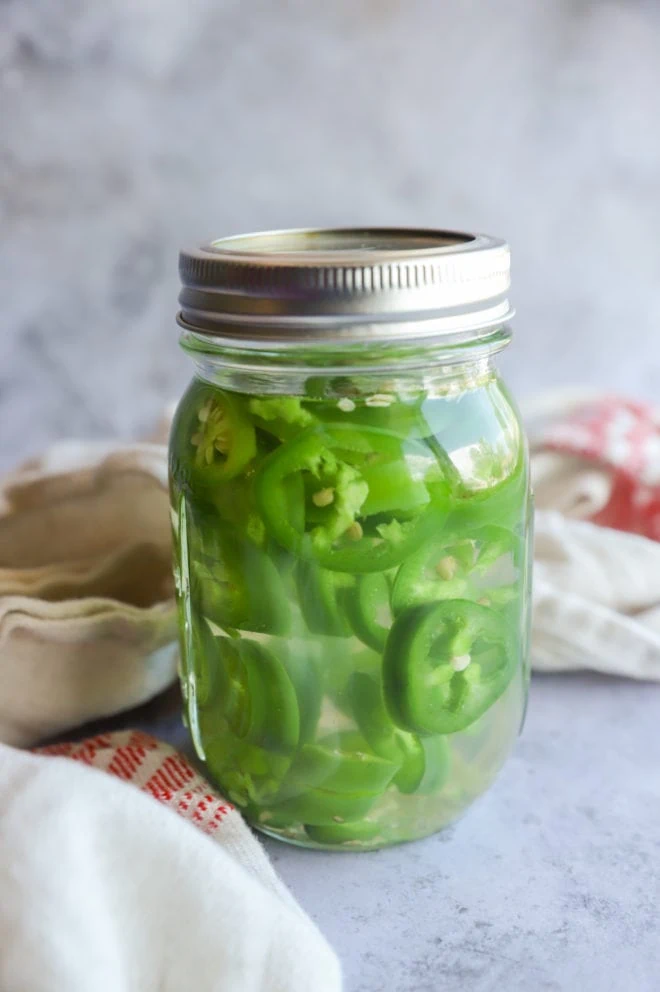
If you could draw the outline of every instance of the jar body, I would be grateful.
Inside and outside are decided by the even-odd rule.
[[[487,788],[505,760],[521,725],[527,689],[526,627],[529,605],[529,493],[526,449],[519,419],[498,376],[487,361],[402,374],[378,373],[265,377],[235,376],[211,360],[194,379],[179,406],[172,429],[170,463],[176,582],[181,628],[181,678],[189,729],[209,776],[257,828],[288,841],[311,847],[367,849],[426,836],[453,821]]]

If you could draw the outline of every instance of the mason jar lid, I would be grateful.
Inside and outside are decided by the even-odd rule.
[[[278,347],[302,343],[361,343],[481,334],[506,322],[513,313],[508,300],[510,281],[510,251],[506,242],[489,236],[437,230],[395,228],[289,229],[223,238],[181,254],[179,268],[182,284],[178,321],[186,330],[227,340],[248,347]]]

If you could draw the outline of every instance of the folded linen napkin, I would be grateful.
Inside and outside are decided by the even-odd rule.
[[[0,988],[5,992],[179,992],[190,989],[211,992],[233,989],[245,992],[336,992],[342,987],[337,959],[323,938],[277,878],[258,843],[233,807],[216,794],[180,754],[145,734],[130,731],[96,737],[81,744],[50,747],[38,755],[0,746]]]
[[[87,721],[134,707],[162,691],[176,677],[176,619],[172,585],[166,451],[162,445],[69,442],[56,445],[41,458],[29,462],[0,482],[0,741],[26,746]]]

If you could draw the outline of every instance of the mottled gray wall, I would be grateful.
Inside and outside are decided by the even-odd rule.
[[[243,0],[0,0],[0,303],[2,310],[0,361],[0,458],[5,463],[57,436],[78,433],[97,435],[140,431],[188,376],[187,362],[175,346],[176,247],[216,235],[267,226],[363,222],[457,226],[505,235],[514,246],[518,338],[506,364],[517,391],[583,379],[654,395],[660,364],[660,5],[632,0],[480,0]]]

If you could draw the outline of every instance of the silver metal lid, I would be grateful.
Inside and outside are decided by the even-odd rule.
[[[251,346],[285,346],[304,341],[353,343],[413,339],[478,332],[503,324],[513,314],[507,296],[510,284],[510,250],[504,241],[482,235],[419,229],[369,228],[361,229],[311,229],[271,231],[225,238],[180,255],[181,292],[179,322],[186,329]]]

